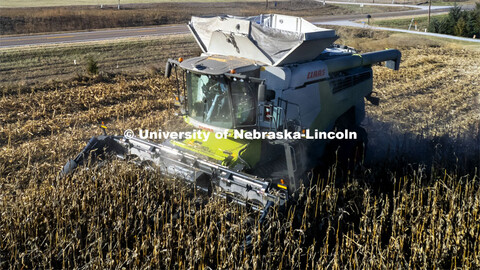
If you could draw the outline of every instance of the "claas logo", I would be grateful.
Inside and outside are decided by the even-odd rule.
[[[308,79],[316,78],[318,77],[322,77],[326,75],[326,73],[325,69],[319,69],[321,70],[317,70],[309,72],[308,71],[307,78]]]

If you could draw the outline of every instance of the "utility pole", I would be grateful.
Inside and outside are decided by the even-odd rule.
[[[427,28],[430,24],[430,20],[431,12],[431,0],[429,0],[429,4],[428,15],[428,25]]]

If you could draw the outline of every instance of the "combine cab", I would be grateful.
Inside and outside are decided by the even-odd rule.
[[[334,30],[319,28],[301,18],[274,14],[251,17],[193,17],[188,26],[203,52],[201,56],[188,59],[168,60],[165,73],[168,78],[173,72],[178,85],[176,99],[180,114],[193,129],[209,132],[208,140],[201,139],[171,140],[159,144],[131,136],[100,136],[92,138],[84,149],[75,159],[68,162],[62,171],[63,176],[70,173],[90,154],[101,155],[110,152],[122,158],[134,156],[140,162],[147,162],[164,173],[195,183],[197,187],[211,194],[227,197],[241,204],[248,202],[261,209],[274,203],[282,206],[302,184],[305,172],[313,167],[324,152],[333,130],[338,131],[334,137],[357,139],[363,131],[358,126],[365,116],[365,99],[375,101],[372,97],[372,65],[381,62],[386,62],[387,67],[398,70],[401,57],[399,50],[389,50],[358,54],[350,47],[332,45],[337,38]]]

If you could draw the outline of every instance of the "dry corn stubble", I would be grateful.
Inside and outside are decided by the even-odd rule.
[[[8,95],[0,98],[0,216],[0,265],[4,268],[158,268],[287,269],[294,268],[321,269],[366,268],[476,268],[480,266],[480,193],[477,172],[469,171],[470,175],[464,176],[457,170],[438,166],[448,153],[436,153],[426,146],[425,153],[433,168],[414,164],[399,168],[398,153],[418,151],[418,144],[436,135],[466,134],[478,119],[475,103],[470,102],[478,84],[474,59],[480,55],[456,49],[422,45],[414,48],[403,48],[404,60],[401,72],[395,73],[375,67],[375,88],[384,101],[380,107],[368,107],[372,142],[383,148],[393,145],[387,163],[367,163],[362,170],[345,174],[343,183],[336,181],[342,174],[334,167],[323,177],[313,178],[311,187],[305,188],[298,203],[285,212],[273,210],[262,227],[258,226],[258,215],[218,198],[207,198],[183,182],[115,160],[87,169],[81,169],[74,176],[59,180],[56,176],[64,162],[79,151],[89,137],[99,133],[98,122],[105,120],[110,132],[120,133],[127,128],[165,128],[180,124],[173,115],[172,83],[156,75],[128,76],[116,75],[110,81],[87,84],[65,83],[48,89]],[[395,152],[395,135],[400,131],[422,136],[418,140]],[[455,143],[454,154],[479,150],[455,138],[435,143]],[[379,123],[389,126],[388,135],[376,133]],[[380,44],[385,37],[375,40]]]

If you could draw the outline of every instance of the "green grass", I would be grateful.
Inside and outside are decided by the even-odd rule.
[[[448,2],[440,1],[438,2],[432,2],[432,6],[453,6],[454,4],[454,2]],[[424,4],[427,5],[429,4]]]
[[[447,1],[439,0],[441,1],[432,0],[432,5],[439,6],[453,6],[455,2],[459,5],[474,5],[479,0],[457,0]],[[428,5],[428,0],[394,0],[394,4],[402,5],[406,4],[411,5],[415,5],[422,4],[423,6]],[[368,3],[375,3],[392,4],[392,0],[361,0],[353,1],[341,0],[339,1],[350,2],[354,2],[361,3],[359,2]]]
[[[415,16],[414,19],[413,24],[412,22],[412,18],[397,19],[381,20],[373,20],[372,23],[374,25],[384,27],[388,27],[402,29],[408,29],[409,25],[412,23],[411,30],[415,30],[415,21],[417,24],[417,29],[424,31],[424,29],[428,27],[428,16]],[[443,18],[447,16],[447,14],[442,14],[444,15],[439,15],[431,16],[431,18],[443,19]]]
[[[359,4],[330,4],[332,5],[340,7],[345,10],[347,10],[353,13],[367,14],[372,13],[386,12],[397,11],[412,10],[412,8],[397,6],[399,7],[393,7],[375,6],[371,6],[367,5],[362,8]]]
[[[455,3],[460,6],[471,5],[475,5],[476,2],[478,2],[478,0],[469,0],[467,1],[432,1],[432,6],[453,6]]]

